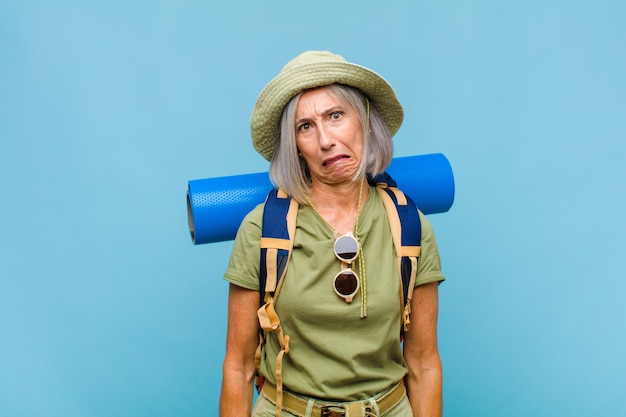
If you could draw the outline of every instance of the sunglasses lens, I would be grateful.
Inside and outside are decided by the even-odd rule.
[[[358,280],[355,274],[350,270],[344,270],[335,277],[334,283],[336,291],[340,294],[344,296],[348,296],[354,294],[358,287]]]
[[[356,259],[359,250],[359,246],[358,242],[354,236],[350,235],[345,235],[338,238],[335,243],[334,248],[336,254],[339,259],[345,262],[350,262]]]

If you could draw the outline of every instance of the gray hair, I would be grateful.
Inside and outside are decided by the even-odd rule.
[[[375,107],[371,106],[366,96],[359,90],[350,86],[339,84],[332,84],[324,87],[329,94],[356,110],[360,118],[363,135],[363,157],[359,168],[353,180],[358,181],[365,175],[375,176],[383,172],[391,162],[393,150],[392,146],[391,135],[387,126]],[[299,157],[296,141],[295,115],[298,103],[303,91],[293,97],[284,108],[281,119],[280,134],[280,139],[271,161],[269,173],[271,181],[275,186],[283,189],[301,204],[307,204],[311,191],[311,180],[310,173],[304,159]]]

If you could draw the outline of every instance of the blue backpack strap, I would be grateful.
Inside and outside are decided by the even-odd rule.
[[[264,304],[267,293],[273,295],[279,288],[279,283],[284,275],[293,245],[293,239],[295,232],[295,224],[297,213],[298,203],[283,191],[278,189],[273,189],[266,198],[262,223],[262,235],[260,245],[261,250],[260,269],[260,303]]]
[[[386,172],[370,180],[370,184],[377,186],[387,212],[393,237],[394,245],[398,259],[398,266],[402,281],[402,304],[403,330],[407,331],[410,324],[411,303],[417,272],[417,267],[421,249],[421,224],[417,207],[413,200],[397,188],[397,184]]]
[[[284,333],[278,316],[275,309],[275,298],[278,294],[287,268],[293,246],[298,208],[298,204],[296,200],[289,197],[283,190],[275,189],[268,194],[265,203],[262,224],[262,232],[260,244],[260,272],[259,276],[260,284],[260,307],[257,313],[260,327],[260,337],[259,344],[255,353],[255,362],[257,370],[256,386],[259,391],[262,387],[263,379],[259,372],[262,350],[266,336],[270,332],[274,332],[281,347],[280,351],[276,359],[276,365],[277,413],[281,413],[279,405],[282,400],[282,364],[284,355],[289,352],[289,336]]]

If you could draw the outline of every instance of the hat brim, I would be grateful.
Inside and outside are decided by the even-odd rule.
[[[385,122],[392,136],[398,131],[403,119],[403,110],[392,87],[383,77],[371,70],[362,66],[347,62],[328,61],[313,63],[296,67],[282,72],[273,79],[261,92],[256,102],[251,118],[251,134],[254,147],[265,159],[271,160],[279,141],[280,119],[284,108],[291,98],[304,90],[336,83],[348,85],[359,89],[370,99],[370,104],[376,108]]]

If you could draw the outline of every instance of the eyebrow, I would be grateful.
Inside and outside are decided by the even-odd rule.
[[[345,112],[345,106],[337,105],[332,107],[331,107],[321,112],[322,115],[326,115],[339,111]],[[300,124],[309,122],[313,119],[309,118],[300,118],[302,119],[297,119],[295,122],[296,126]]]

